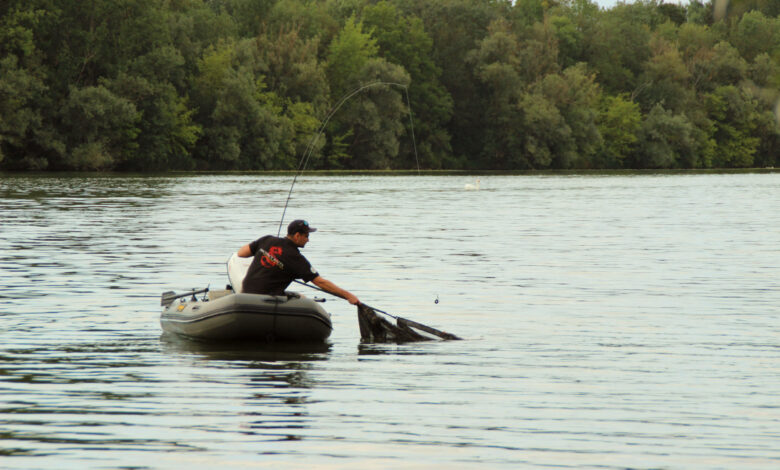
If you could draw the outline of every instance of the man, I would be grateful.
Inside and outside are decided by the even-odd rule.
[[[243,281],[243,292],[248,293],[272,295],[283,295],[285,290],[294,279],[301,279],[305,282],[311,281],[318,287],[332,294],[345,299],[355,306],[360,303],[357,297],[351,293],[339,287],[332,282],[320,276],[304,256],[300,253],[299,248],[303,248],[309,240],[309,234],[318,230],[310,225],[304,220],[294,220],[288,226],[288,232],[286,238],[281,238],[270,235],[265,236],[242,247],[238,250],[237,255],[244,258],[255,256]]]

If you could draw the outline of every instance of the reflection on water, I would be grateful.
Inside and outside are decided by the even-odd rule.
[[[335,326],[328,343],[308,346],[200,343],[160,334],[159,293],[225,284],[225,262],[232,251],[263,234],[275,233],[291,179],[279,176],[0,176],[0,467],[19,469],[104,468],[475,468],[775,468],[779,462],[780,330],[776,321],[780,299],[780,179],[770,173],[729,175],[520,176],[480,175],[480,191],[462,190],[472,177],[304,177],[299,180],[287,217],[314,220],[319,229],[304,252],[321,273],[379,308],[461,335],[466,341],[403,344],[361,344],[355,307],[334,298],[325,303]]]
[[[174,353],[189,353],[215,360],[229,360],[276,362],[281,361],[290,363],[292,367],[300,362],[326,360],[331,349],[332,345],[326,342],[304,343],[261,343],[249,341],[201,341],[183,337],[173,334],[163,333],[160,339],[165,350]]]
[[[322,343],[302,344],[273,344],[213,342],[194,341],[163,333],[161,341],[166,352],[173,354],[186,354],[205,360],[222,362],[226,366],[234,367],[239,364],[247,371],[241,375],[248,395],[241,414],[246,421],[241,425],[241,433],[246,436],[252,436],[256,439],[276,441],[303,440],[299,431],[311,427],[307,407],[312,400],[308,390],[317,387],[317,381],[307,372],[314,369],[309,362],[327,360],[331,345]]]

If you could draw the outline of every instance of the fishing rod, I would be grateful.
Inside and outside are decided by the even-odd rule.
[[[280,236],[286,213],[293,190],[298,178],[304,171],[313,153],[315,143],[324,132],[326,126],[330,120],[341,107],[351,98],[367,89],[377,86],[396,86],[404,89],[409,115],[410,127],[413,146],[418,173],[420,175],[420,168],[415,136],[411,105],[408,90],[408,86],[400,83],[391,82],[377,81],[359,87],[343,96],[332,110],[328,114],[316,133],[312,137],[299,163],[297,172],[294,177],[286,199],[279,225],[277,236]]]

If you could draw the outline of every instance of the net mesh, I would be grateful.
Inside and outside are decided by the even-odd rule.
[[[395,325],[378,314],[376,310],[364,304],[358,306],[358,317],[361,336],[361,340],[366,343],[383,343],[390,342],[399,343],[432,340],[436,338],[419,333],[417,329],[446,340],[461,339],[456,336],[412,321],[398,317]]]

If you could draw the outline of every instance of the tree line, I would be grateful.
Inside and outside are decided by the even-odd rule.
[[[587,0],[43,0],[7,0],[0,5],[0,170],[295,170],[304,159],[308,169],[407,169],[419,167],[430,169],[571,169],[780,167],[780,4],[777,0],[691,1],[686,5],[640,0],[604,9]]]

